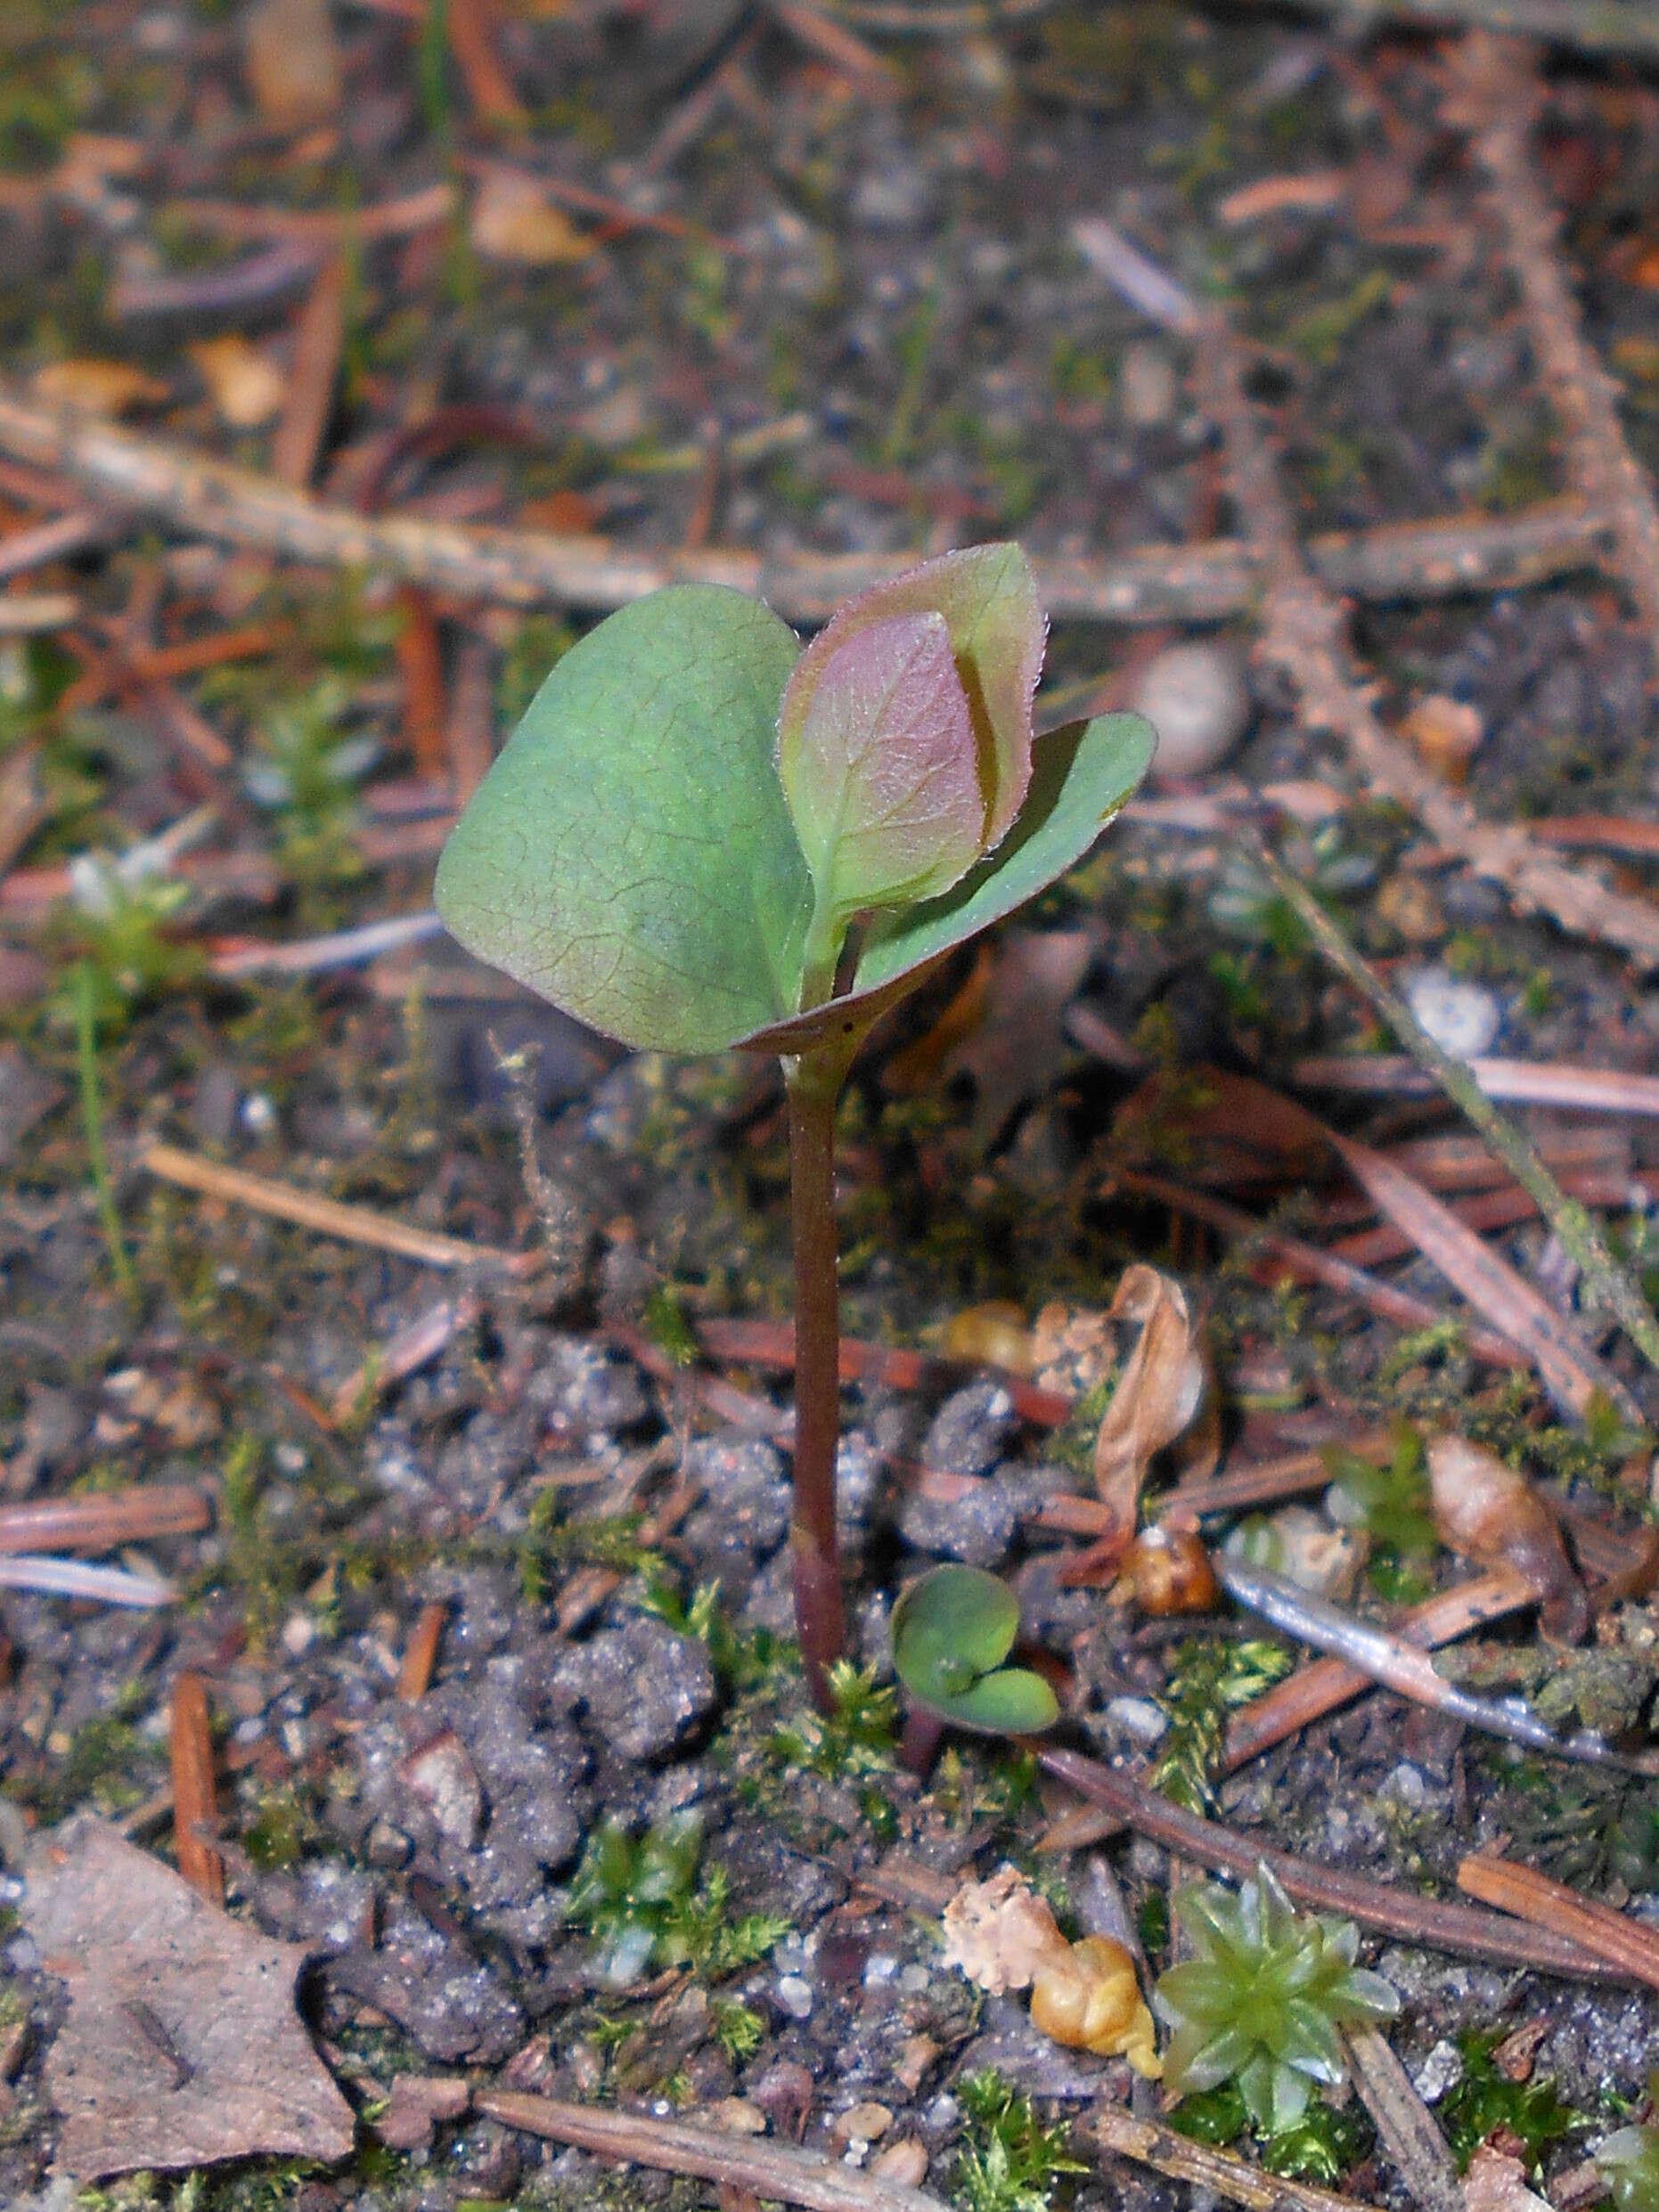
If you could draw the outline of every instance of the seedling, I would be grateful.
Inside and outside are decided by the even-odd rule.
[[[692,1055],[740,1048],[781,1055],[789,1108],[796,1303],[797,1402],[792,1558],[797,1621],[810,1686],[821,1708],[845,1632],[835,1527],[838,1323],[832,1162],[837,1102],[854,1056],[874,1024],[955,948],[1026,901],[1080,860],[1147,770],[1155,740],[1140,717],[1110,714],[1035,738],[1032,710],[1045,625],[1025,555],[1009,543],[947,555],[859,595],[805,649],[765,607],[720,586],[674,586],[615,613],[560,659],[457,825],[437,869],[437,905],[460,941],[569,1013],[633,1048]]]
[[[1400,2006],[1393,1988],[1377,1975],[1356,1966],[1357,1930],[1352,1922],[1298,1913],[1271,1871],[1264,1865],[1234,1894],[1214,1884],[1190,1885],[1177,1895],[1176,1906],[1196,1955],[1159,1977],[1153,2007],[1174,2032],[1165,2059],[1165,2082],[1178,2096],[1236,2081],[1250,2118],[1267,2134],[1279,2134],[1303,2118],[1315,2084],[1336,2085],[1344,2077],[1341,2027],[1392,2019]]]
[[[895,1669],[911,1695],[944,1719],[979,1733],[1021,1735],[1049,1727],[1059,1715],[1055,1694],[1042,1677],[1028,1669],[1003,1665],[1017,1637],[1020,1607],[1012,1592],[996,1577],[971,1566],[955,1565],[934,1569],[905,1591],[894,1609],[892,1631]]]
[[[636,1839],[612,1816],[593,1831],[566,1896],[565,1918],[591,1930],[599,1940],[593,1965],[598,1979],[615,1988],[633,1983],[654,1960],[668,1965],[684,1963],[706,1979],[717,1979],[756,1962],[788,1931],[788,1922],[769,1914],[731,1915],[725,1871],[714,1868],[693,1890],[704,1841],[703,1821],[694,1810],[668,1815]]]

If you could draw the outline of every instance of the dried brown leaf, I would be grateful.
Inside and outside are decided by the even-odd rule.
[[[519,171],[494,167],[485,175],[471,209],[471,240],[478,251],[494,259],[533,266],[551,266],[579,261],[592,251],[593,240],[579,232],[534,177]]]
[[[174,2170],[249,2156],[303,2156],[333,2162],[351,2153],[354,2115],[314,2051],[293,2007],[293,1986],[306,1957],[305,1947],[266,1939],[207,1903],[177,1874],[95,1819],[72,1822],[39,1844],[28,1865],[21,1914],[47,1971],[69,1983],[69,2012],[44,2061],[46,2091],[62,2122],[57,2151],[61,2168],[78,2181],[143,2169]]]
[[[168,388],[127,362],[96,357],[74,357],[49,363],[37,371],[31,383],[36,396],[48,404],[116,418],[140,405],[161,404],[169,396]]]
[[[1524,2161],[1483,2143],[1475,2150],[1463,2180],[1462,2192],[1466,2212],[1549,2212],[1548,2202],[1527,2186]]]
[[[1103,1561],[1121,1552],[1133,1538],[1140,1489],[1151,1459],[1181,1435],[1197,1413],[1205,1385],[1205,1363],[1184,1293],[1175,1281],[1139,1262],[1124,1271],[1109,1312],[1110,1318],[1140,1323],[1140,1333],[1102,1421],[1094,1453],[1094,1476],[1100,1497],[1113,1516],[1113,1528],[1094,1549]]]
[[[1437,1531],[1449,1547],[1483,1567],[1510,1569],[1540,1596],[1541,1624],[1552,1637],[1576,1642],[1587,1632],[1590,1618],[1589,1596],[1568,1559],[1555,1517],[1527,1481],[1491,1451],[1452,1433],[1432,1438],[1426,1451]]]
[[[186,349],[208,387],[221,420],[233,429],[257,429],[273,420],[282,410],[287,386],[280,369],[257,347],[241,334],[233,332],[191,344]]]

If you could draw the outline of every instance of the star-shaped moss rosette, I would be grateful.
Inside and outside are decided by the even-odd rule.
[[[859,595],[802,652],[789,628],[762,605],[720,586],[676,585],[609,616],[559,662],[456,826],[438,866],[437,903],[460,942],[576,1017],[635,1048],[692,1054],[744,1046],[782,1054],[789,1093],[797,1286],[796,1593],[804,1651],[816,1695],[843,1637],[834,1537],[833,1463],[838,1414],[831,1163],[835,1103],[854,1055],[872,1024],[950,951],[1042,890],[1082,858],[1146,771],[1156,740],[1139,716],[1108,715],[1035,737],[1031,714],[1046,630],[1027,561],[1009,543],[949,554]]]
[[[987,1734],[1020,1735],[1049,1728],[1058,1717],[1058,1705],[1049,1682],[1029,1669],[1004,1665],[1017,1640],[1020,1615],[1017,1599],[1005,1583],[982,1569],[948,1564],[925,1573],[903,1594],[895,1606],[891,1627],[895,1669],[909,1694],[936,1714],[959,1726]]]
[[[1304,2115],[1314,2084],[1336,2085],[1344,2076],[1341,2028],[1393,2019],[1400,2005],[1391,1984],[1355,1964],[1359,1930],[1346,1920],[1299,1913],[1265,1865],[1235,1893],[1214,1884],[1191,1885],[1178,1892],[1175,1908],[1196,1955],[1158,1978],[1153,2008],[1174,2033],[1165,2057],[1165,2083],[1177,2096],[1208,2090],[1234,2078],[1256,2127],[1271,2134],[1292,2126]]]

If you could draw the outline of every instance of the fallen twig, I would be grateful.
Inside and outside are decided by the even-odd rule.
[[[1539,1930],[1572,1940],[1620,1971],[1622,1974],[1659,1989],[1659,1932],[1528,1867],[1480,1852],[1467,1857],[1459,1865],[1458,1886],[1483,1902],[1514,1914]]]
[[[65,474],[87,489],[208,538],[322,564],[381,571],[463,597],[524,607],[556,604],[606,611],[674,581],[722,583],[763,599],[793,621],[821,622],[861,588],[903,571],[910,555],[798,556],[778,560],[737,548],[628,550],[602,538],[462,527],[396,515],[372,518],[311,499],[267,477],[236,469],[196,451],[142,437],[101,420],[50,412],[0,391],[0,450]],[[1585,510],[1553,507],[1507,521],[1462,520],[1313,539],[1307,555],[1330,590],[1369,600],[1428,599],[1539,580],[1590,564],[1606,524]],[[1249,609],[1262,589],[1261,561],[1244,543],[1222,541],[1197,547],[1148,546],[1112,559],[1040,559],[1033,564],[1052,618],[1136,624],[1221,619]],[[340,218],[317,216],[331,241]]]
[[[179,1872],[200,1895],[217,1906],[224,1903],[224,1864],[219,1854],[203,1835],[217,1832],[217,1810],[214,1780],[212,1740],[205,1685],[199,1674],[185,1670],[176,1677],[172,1694],[170,1742],[175,1850]]]
[[[1387,2039],[1375,2027],[1361,2026],[1348,2029],[1344,2036],[1354,2087],[1372,2119],[1389,2158],[1420,2212],[1465,2212],[1464,2198],[1455,2163],[1444,2137]]]
[[[1536,849],[1519,825],[1490,823],[1384,727],[1374,707],[1374,693],[1353,666],[1344,609],[1311,566],[1298,545],[1279,472],[1245,386],[1242,352],[1222,314],[1211,311],[1195,350],[1195,364],[1209,412],[1222,431],[1230,493],[1237,510],[1246,518],[1265,578],[1258,653],[1294,685],[1307,724],[1336,736],[1377,792],[1406,808],[1477,874],[1499,881],[1521,910],[1542,912],[1571,933],[1614,944],[1647,964],[1659,965],[1659,907],[1614,893],[1589,870],[1573,868]]]
[[[1085,1755],[1033,1740],[1031,1747],[1040,1767],[1165,1847],[1204,1865],[1247,1877],[1266,1863],[1293,1897],[1320,1910],[1335,1911],[1411,1943],[1576,1979],[1614,1979],[1614,1968],[1576,1942],[1547,1930],[1522,1931],[1500,1915],[1417,1895],[1410,1890],[1312,1863],[1254,1837],[1185,1811],[1151,1789],[1131,1772],[1112,1768]]]
[[[1651,647],[1659,655],[1659,510],[1647,475],[1626,442],[1619,414],[1619,388],[1581,333],[1579,311],[1561,260],[1558,216],[1547,201],[1529,151],[1530,135],[1542,103],[1542,89],[1532,52],[1517,40],[1477,32],[1463,40],[1449,61],[1451,98],[1442,107],[1448,119],[1472,128],[1475,157],[1488,178],[1487,210],[1504,240],[1504,257],[1516,288],[1540,375],[1567,434],[1569,463],[1578,488],[1612,518],[1621,581],[1647,626]]]
[[[947,2212],[943,2200],[927,2191],[897,2187],[850,2167],[842,2160],[790,2144],[760,2141],[683,2120],[661,2120],[632,2112],[571,2103],[506,2091],[485,2089],[474,2093],[474,2110],[505,2125],[553,2141],[574,2144],[603,2157],[715,2181],[764,2199],[810,2208],[813,2212]]]
[[[139,1155],[138,1165],[176,1187],[241,1205],[345,1241],[364,1245],[439,1268],[494,1267],[519,1277],[540,1266],[540,1253],[521,1254],[490,1246],[473,1245],[405,1223],[365,1207],[334,1201],[264,1177],[228,1168],[159,1141],[149,1145]]]
[[[1296,2179],[1273,2174],[1229,2151],[1183,2135],[1155,2120],[1140,2118],[1120,2107],[1102,2102],[1095,2107],[1086,2125],[1102,2149],[1256,2212],[1358,2212],[1363,2202]]]
[[[405,1326],[382,1346],[372,1348],[357,1372],[339,1387],[330,1408],[336,1424],[347,1422],[380,1400],[384,1394],[439,1355],[459,1332],[474,1325],[482,1309],[478,1299],[469,1293],[442,1302]]]
[[[1647,0],[1366,0],[1367,15],[1373,24],[1389,20],[1433,28],[1476,27],[1517,33],[1577,51],[1637,55],[1659,53],[1659,25]],[[1350,0],[1294,0],[1302,12],[1352,21]],[[1246,4],[1263,9],[1276,8],[1279,0],[1246,0]]]
[[[1560,1737],[1544,1722],[1513,1702],[1482,1698],[1441,1677],[1425,1652],[1387,1630],[1364,1621],[1277,1575],[1222,1553],[1213,1559],[1215,1576],[1234,1600],[1295,1639],[1334,1655],[1403,1697],[1476,1728],[1565,1759],[1647,1775],[1659,1774],[1659,1754],[1626,1757],[1614,1751],[1602,1737],[1589,1729]]]
[[[1653,1368],[1659,1369],[1659,1323],[1638,1286],[1614,1257],[1598,1225],[1581,1204],[1567,1196],[1525,1135],[1498,1111],[1463,1064],[1451,1057],[1423,1028],[1405,1003],[1369,967],[1308,889],[1266,847],[1256,846],[1253,853],[1331,964],[1360,992],[1485,1139],[1517,1180],[1534,1196],[1540,1212],[1581,1270],[1594,1298],[1616,1318]]]

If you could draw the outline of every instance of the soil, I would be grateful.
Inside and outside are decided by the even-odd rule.
[[[1253,1635],[1247,1620],[1148,1621],[1111,1592],[1063,1587],[1075,1540],[1038,1509],[1090,1487],[1087,1422],[1045,1431],[977,1370],[1043,1308],[1099,1311],[1135,1260],[1186,1283],[1205,1321],[1230,1466],[1341,1441],[1392,1418],[1460,1426],[1632,1531],[1649,1510],[1614,1433],[1570,1432],[1527,1376],[1478,1367],[1456,1333],[1410,1345],[1348,1302],[1273,1281],[1254,1246],[1222,1243],[1115,1186],[1116,1116],[1146,1068],[1224,1067],[1288,1089],[1299,1058],[1380,1041],[1221,836],[1122,823],[1067,882],[1006,928],[966,1043],[937,1024],[972,955],[884,1032],[854,1078],[840,1147],[844,1327],[867,1342],[967,1354],[916,1385],[863,1378],[844,1400],[842,1494],[858,1726],[813,1720],[788,1639],[788,1375],[685,1359],[699,1321],[789,1315],[785,1130],[771,1065],[631,1057],[436,944],[290,980],[208,974],[204,959],[424,907],[431,856],[387,863],[363,837],[409,802],[408,669],[385,581],[127,533],[29,590],[62,579],[79,604],[69,641],[0,639],[0,773],[36,746],[42,811],[0,908],[0,1486],[8,1503],[200,1485],[212,1524],[123,1555],[176,1582],[177,1604],[151,1612],[8,1589],[0,1599],[0,2204],[71,2203],[41,2073],[64,1989],[13,1917],[31,1835],[95,1810],[168,1856],[171,1687],[190,1669],[221,1730],[220,1832],[231,1911],[312,1949],[304,2006],[331,2069],[364,2116],[346,2171],[265,2164],[123,2200],[446,2211],[715,2201],[713,2186],[632,2170],[466,2117],[390,2148],[374,2132],[400,2077],[456,2074],[560,2098],[722,2114],[869,2164],[911,2141],[942,2195],[964,2142],[964,2077],[994,2068],[1067,2116],[1103,2095],[1146,2100],[1122,2062],[1065,2052],[940,1962],[938,1909],[1007,1857],[1030,1870],[1072,1931],[1157,1934],[1171,1885],[1190,1872],[1143,1839],[1044,1855],[1041,1839],[1069,1800],[990,1742],[955,1738],[922,1779],[901,1765],[886,1690],[892,1602],[918,1570],[944,1558],[1007,1572],[1066,1692],[1066,1735],[1117,1762],[1168,1751],[1189,1643]],[[177,203],[234,199],[293,208],[373,208],[496,159],[606,196],[566,258],[527,268],[449,224],[349,251],[345,336],[314,487],[344,502],[401,426],[454,409],[431,453],[412,448],[391,472],[393,502],[431,517],[604,531],[623,543],[925,554],[977,536],[1058,558],[1198,542],[1237,526],[1188,354],[1078,252],[1072,225],[1104,216],[1181,285],[1225,288],[1307,533],[1477,511],[1502,514],[1569,486],[1477,177],[1443,112],[1441,42],[1422,32],[1165,5],[1060,8],[966,33],[881,41],[879,78],[837,55],[838,20],[679,0],[451,12],[490,23],[531,130],[493,134],[417,9],[338,10],[347,98],[303,134],[262,114],[243,72],[242,17],[205,4],[12,11],[0,91],[0,367],[118,358],[153,380],[132,424],[260,468],[269,430],[227,429],[185,342],[233,329],[292,365],[293,290],[215,320],[121,307],[121,286],[215,270],[241,252]],[[1659,1808],[1650,1784],[1515,1752],[1378,1692],[1213,1786],[1233,1824],[1321,1862],[1451,1893],[1459,1859],[1494,1842],[1659,1920]],[[1659,1063],[1659,996],[1607,951],[1520,919],[1256,682],[1226,774],[1327,788],[1292,850],[1370,959],[1469,987],[1497,1051],[1640,1072]],[[1650,644],[1605,577],[1367,609],[1354,639],[1392,718],[1435,696],[1478,717],[1467,791],[1493,820],[1566,813],[1649,818],[1659,797]],[[1536,143],[1588,328],[1645,465],[1659,463],[1659,98],[1636,67],[1556,56]],[[1646,2094],[1659,1999],[1368,1943],[1404,2002],[1394,2046],[1433,2102],[1467,2063],[1459,2039],[1537,2024],[1532,2064],[1572,2110],[1544,2173],[1574,2165]],[[565,1908],[583,1855],[608,1821],[636,1836],[694,1812],[734,1936],[756,1914],[781,1923],[758,1955],[654,1958],[608,1987],[592,1930]],[[147,1173],[158,1139],[467,1240],[548,1262],[471,1274],[433,1350],[405,1375],[386,1349],[456,1294],[429,1267],[204,1199]],[[206,877],[128,940],[86,910],[29,903],[34,876],[94,849],[121,852],[206,800],[208,849],[258,853],[270,878],[256,899]],[[53,710],[102,650],[267,625],[264,657],[179,680],[233,766],[203,768],[127,689],[65,716]],[[437,603],[453,699],[481,649],[498,736],[586,620]],[[1059,623],[1047,660],[1052,696],[1121,702],[1174,633]],[[85,1132],[76,992],[97,994],[91,1057],[132,1296],[114,1277]],[[1658,1670],[1650,1607],[1614,1611],[1588,1655],[1629,1661],[1623,1726],[1636,1739]],[[1622,1250],[1647,1261],[1648,1125],[1600,1122],[1630,1203],[1612,1210]],[[79,134],[135,147],[81,202],[48,201],[38,184]],[[1529,1617],[1482,1640],[1488,1679],[1533,1690],[1557,1670]],[[1312,1233],[1344,1191],[1271,1167],[1244,1201]],[[1084,2148],[1078,2211],[1187,2192]],[[1322,1103],[1374,1142],[1455,1126],[1437,1104]],[[1577,1282],[1538,1224],[1499,1247],[1565,1306]],[[1277,212],[1229,217],[1229,196],[1265,176],[1336,181]],[[442,1608],[429,1687],[400,1695],[400,1668],[424,1608]],[[1399,2176],[1374,2150],[1338,2183],[1397,2204]],[[1439,1313],[1465,1311],[1419,1259],[1393,1269]],[[1649,1417],[1659,1390],[1619,1339],[1606,1356]],[[527,1163],[501,1056],[527,1049]],[[1082,932],[1066,983],[1044,992],[1044,941]],[[1203,633],[1236,666],[1247,620]]]

